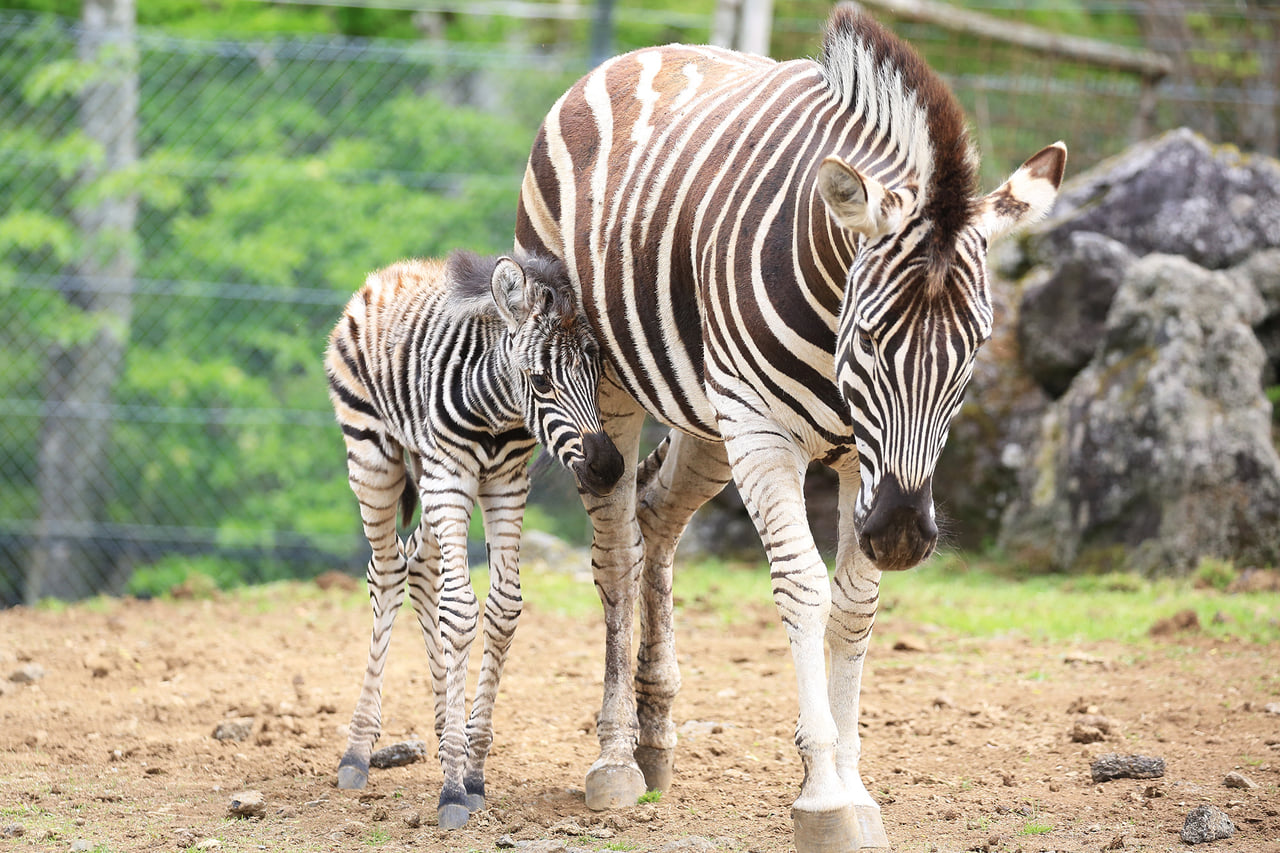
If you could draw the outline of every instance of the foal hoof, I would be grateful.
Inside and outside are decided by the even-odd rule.
[[[337,782],[339,789],[356,790],[364,789],[368,780],[368,771],[355,765],[343,765],[338,768]]]
[[[807,811],[793,808],[791,812],[794,830],[794,840],[797,853],[852,853],[862,848],[857,818],[854,813],[854,807],[819,812]]]
[[[484,810],[485,806],[485,798],[484,794],[478,794],[468,793],[465,798],[466,808],[472,813]]]
[[[881,811],[879,805],[855,805],[853,808],[857,824],[861,849],[889,849],[890,845],[884,827],[881,816]]]
[[[444,830],[452,830],[460,828],[466,824],[469,816],[469,811],[467,806],[455,803],[449,803],[438,807],[438,828]]]
[[[586,804],[589,809],[599,811],[635,805],[637,801],[646,791],[644,776],[637,767],[624,765],[606,765],[590,770],[585,780]]]
[[[673,776],[674,750],[647,746],[636,746],[634,753],[635,760],[642,772],[647,790],[669,791]]]

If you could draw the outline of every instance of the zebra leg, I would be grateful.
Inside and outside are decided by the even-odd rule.
[[[890,846],[884,828],[879,807],[862,782],[859,771],[860,739],[858,722],[862,672],[876,614],[881,571],[859,550],[853,515],[859,485],[858,464],[855,456],[847,466],[840,469],[840,516],[836,568],[832,586],[832,611],[827,622],[826,636],[831,658],[829,698],[839,737],[835,756],[837,771],[847,791],[851,794],[862,848],[886,848]]]
[[[372,556],[367,569],[367,582],[373,613],[373,623],[366,670],[361,691],[351,721],[347,746],[338,768],[338,788],[363,789],[367,783],[372,747],[380,735],[382,682],[393,622],[403,599],[406,577],[406,566],[396,531],[396,514],[405,479],[399,447],[383,436],[383,447],[374,447],[374,441],[348,439],[348,462],[351,486],[358,500],[365,534],[372,548]]]
[[[834,757],[838,734],[829,703],[825,662],[824,635],[832,600],[826,568],[817,549],[805,513],[803,485],[808,458],[784,430],[728,395],[721,399],[720,422],[735,480],[759,533],[769,559],[775,605],[789,637],[798,688],[799,712],[795,739],[805,771],[800,795],[791,808],[797,853],[845,853],[859,848],[858,828],[852,800],[837,771]]]
[[[443,582],[440,566],[440,552],[438,543],[424,518],[406,544],[405,549],[408,566],[408,581],[409,593],[427,649],[434,705],[434,730],[438,745],[443,733],[445,714],[445,671],[439,624],[439,604]]]
[[[658,447],[645,459],[637,478],[637,516],[644,539],[645,554],[640,607],[641,635],[635,686],[640,740],[634,754],[649,790],[668,790],[671,784],[676,733],[670,710],[681,683],[674,645],[672,567],[678,541],[697,509],[722,489],[731,476],[723,443],[703,441],[673,429]]]
[[[602,752],[587,773],[585,784],[586,804],[592,811],[631,806],[646,791],[644,777],[634,759],[638,732],[632,678],[631,642],[635,604],[644,557],[642,536],[636,518],[635,467],[644,412],[607,370],[599,385],[599,406],[603,426],[626,462],[626,471],[609,497],[598,497],[582,492],[582,498],[593,526],[592,561],[594,581],[604,609],[606,623],[604,693],[596,728]]]
[[[469,651],[478,629],[478,603],[469,578],[466,549],[467,528],[477,489],[475,475],[439,466],[424,476],[422,490],[423,512],[436,536],[440,551],[442,584],[437,611],[444,671],[445,715],[439,743],[443,780],[438,805],[438,827],[447,831],[465,825],[469,815],[464,780],[468,748],[466,734],[466,685]]]
[[[526,460],[522,460],[510,480],[486,483],[481,487],[480,500],[489,555],[490,583],[484,610],[484,642],[482,663],[467,729],[469,749],[464,781],[469,809],[474,812],[485,807],[484,765],[493,739],[493,709],[505,660],[514,635],[522,608],[518,558],[523,515],[529,488]]]

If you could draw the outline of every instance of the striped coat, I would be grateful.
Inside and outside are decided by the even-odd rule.
[[[639,424],[646,413],[675,428],[646,466],[638,497],[624,487],[608,499],[587,501],[594,522],[596,575],[608,623],[605,694],[599,725],[601,756],[587,776],[587,804],[609,808],[645,785],[668,784],[674,740],[669,707],[679,685],[670,624],[671,554],[693,510],[733,478],[767,548],[775,601],[792,643],[801,705],[796,740],[807,773],[793,812],[799,849],[841,849],[884,840],[878,809],[858,777],[857,693],[883,569],[908,569],[930,554],[937,539],[930,479],[992,318],[984,264],[988,241],[1046,212],[1063,174],[1065,147],[1050,145],[988,196],[976,195],[977,161],[961,111],[945,86],[907,46],[864,15],[841,5],[829,22],[821,61],[778,62],[715,48],[674,45],[637,51],[608,61],[582,79],[552,107],[533,145],[517,212],[517,243],[564,259],[613,372],[600,400],[607,428],[625,456],[634,458]],[[830,581],[805,520],[802,478],[813,459],[834,467],[842,484],[836,576]],[[638,586],[642,600],[639,666],[630,684],[630,592]],[[811,845],[812,838],[834,838],[833,847]]]

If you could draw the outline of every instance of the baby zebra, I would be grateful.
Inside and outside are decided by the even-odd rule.
[[[455,829],[484,804],[484,764],[492,739],[492,709],[504,660],[522,607],[517,553],[529,484],[528,463],[538,441],[575,476],[580,488],[600,496],[610,492],[623,473],[624,460],[600,426],[596,395],[601,369],[600,355],[561,261],[540,257],[485,259],[459,250],[446,260],[404,261],[369,275],[331,334],[325,361],[330,394],[345,440],[350,484],[359,502],[364,531],[373,549],[367,575],[374,619],[366,674],[337,776],[340,788],[363,788],[381,721],[381,685],[393,620],[408,586],[429,653],[443,783],[438,810],[440,828]],[[492,574],[486,603],[482,667],[469,719],[465,694],[469,649],[479,627],[478,603],[469,580],[466,545],[469,517],[479,501]],[[396,531],[397,504],[410,517],[417,496],[422,500],[422,522],[402,547]]]

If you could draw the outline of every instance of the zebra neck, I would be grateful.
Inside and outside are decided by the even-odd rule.
[[[524,383],[528,381],[512,360],[512,344],[509,336],[505,331],[485,348],[479,357],[465,370],[466,380],[463,384],[463,397],[468,409],[484,418],[486,424],[495,434],[524,425]]]

